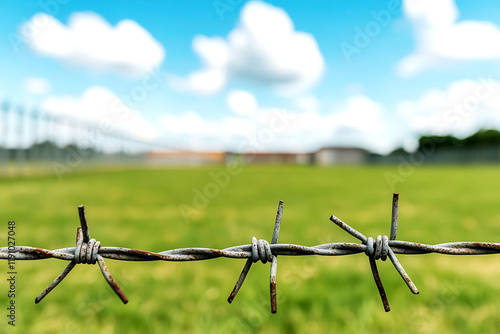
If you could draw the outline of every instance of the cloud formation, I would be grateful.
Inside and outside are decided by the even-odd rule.
[[[500,107],[500,82],[489,78],[484,78],[477,80],[470,80],[466,79],[453,82],[444,90],[431,89],[425,93],[417,100],[400,102],[396,109],[398,114],[405,118],[409,133],[420,135],[451,135],[465,138],[481,129],[489,128],[500,129],[500,115],[498,111]]]
[[[193,41],[193,48],[204,64],[204,68],[191,74],[186,78],[175,78],[171,83],[174,88],[183,91],[188,91],[201,95],[209,95],[219,92],[231,78],[241,78],[273,87],[276,91],[282,94],[293,94],[304,91],[313,86],[321,77],[325,66],[323,57],[315,39],[311,34],[295,31],[293,22],[284,10],[259,1],[253,1],[246,4],[241,12],[238,26],[229,33],[226,39],[219,37],[196,36]]]
[[[184,149],[201,150],[267,151],[311,152],[325,146],[352,146],[364,148],[377,153],[386,154],[403,145],[408,151],[416,148],[418,138],[423,135],[451,135],[464,138],[482,129],[500,129],[500,82],[491,78],[481,78],[476,80],[465,79],[452,82],[446,89],[430,89],[414,100],[403,100],[393,108],[389,109],[363,94],[353,95],[325,111],[315,96],[309,94],[296,99],[291,109],[280,109],[261,106],[257,104],[252,113],[236,113],[230,116],[209,120],[194,111],[190,111],[180,116],[164,115],[161,124],[174,142]],[[274,122],[284,120],[277,131],[272,130]],[[242,92],[234,91],[227,98],[227,102]],[[234,107],[245,105],[236,103]]]
[[[415,51],[401,60],[397,65],[397,73],[402,76],[411,76],[428,69],[442,65],[451,61],[474,60],[487,60],[500,59],[500,28],[492,23],[485,21],[475,21],[471,20],[457,21],[459,13],[454,0],[405,0],[403,6],[403,13],[413,26],[415,38]]]
[[[130,108],[117,96],[107,88],[99,86],[93,86],[84,91],[81,97],[67,96],[51,96],[44,99],[40,105],[41,109],[55,116],[63,116],[73,119],[89,121],[97,124],[102,131],[108,133],[115,133],[119,131],[123,134],[129,135],[138,140],[152,140],[158,138],[159,132],[155,126],[145,120],[139,112]]]
[[[316,110],[318,105],[310,95],[301,104],[300,112],[291,132],[291,137],[294,137],[297,145],[301,142],[305,143],[314,150],[324,146],[352,146],[364,148],[379,153],[389,153],[401,138],[400,131],[394,129],[394,125],[389,116],[388,111],[375,101],[364,95],[358,94],[350,97],[335,107],[333,111],[322,113]]]
[[[245,116],[246,115],[250,115],[255,112],[258,108],[258,103],[254,95],[248,91],[238,90],[233,90],[228,93],[226,98],[226,102],[230,110],[235,113],[239,115]]]
[[[177,116],[168,114],[162,117],[161,122],[170,143],[175,147],[191,150],[230,150],[240,152],[270,152],[274,151],[297,152],[312,152],[324,146],[358,146],[381,153],[389,153],[401,138],[400,131],[390,131],[392,124],[387,121],[387,112],[382,106],[365,96],[361,95],[352,96],[343,103],[334,111],[323,114],[318,111],[319,103],[315,97],[309,94],[297,100],[294,109],[281,109],[261,106],[257,105],[252,113],[241,113],[217,119],[205,119],[198,113],[192,110]]]
[[[51,83],[47,80],[43,78],[36,77],[32,77],[30,76],[25,79],[23,84],[23,88],[27,93],[35,95],[44,95],[48,93],[51,89]]]
[[[67,63],[86,67],[98,71],[110,71],[121,75],[132,76],[143,76],[157,68],[163,61],[165,57],[165,50],[161,44],[153,38],[151,34],[136,22],[126,19],[119,22],[114,26],[110,25],[104,18],[93,12],[72,13],[66,26],[55,18],[45,13],[38,13],[20,27],[20,32],[27,44],[32,50],[41,55],[61,60]]]

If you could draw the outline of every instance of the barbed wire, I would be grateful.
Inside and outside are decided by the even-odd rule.
[[[302,245],[277,243],[282,219],[284,201],[279,201],[271,245],[265,240],[253,238],[251,244],[230,247],[221,250],[208,248],[185,248],[168,250],[158,253],[142,250],[119,247],[101,247],[100,242],[90,238],[89,229],[83,205],[78,207],[81,228],[77,228],[76,247],[51,250],[27,246],[12,246],[0,248],[0,259],[15,260],[35,260],[53,258],[70,261],[68,265],[54,281],[35,299],[35,304],[39,302],[62,281],[77,264],[98,264],[105,279],[125,305],[129,300],[111,275],[103,258],[127,261],[197,261],[223,257],[247,260],[237,281],[227,300],[231,304],[240,289],[253,263],[260,261],[264,264],[271,261],[270,282],[271,312],[277,313],[276,292],[277,256],[302,256],[306,255],[339,256],[364,253],[368,256],[371,270],[386,312],[390,311],[388,300],[377,267],[376,260],[385,261],[388,257],[412,293],[419,294],[418,290],[394,254],[418,254],[435,253],[457,255],[500,254],[500,244],[481,242],[455,242],[432,245],[396,240],[398,224],[399,194],[393,194],[390,237],[378,235],[375,239],[367,237],[333,215],[329,219],[347,232],[362,242],[360,243],[331,243],[308,247]]]

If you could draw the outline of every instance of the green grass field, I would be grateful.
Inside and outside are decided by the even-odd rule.
[[[3,247],[7,245],[8,220],[16,220],[16,245],[27,245],[50,249],[73,247],[78,223],[77,205],[85,204],[91,235],[105,246],[119,246],[154,251],[188,247],[222,248],[250,243],[252,237],[271,239],[278,200],[285,200],[285,205],[279,242],[312,245],[333,242],[359,242],[331,222],[328,217],[334,214],[367,236],[389,235],[392,191],[400,192],[399,239],[433,244],[454,241],[479,241],[500,242],[500,170],[497,166],[419,167],[410,175],[400,178],[393,190],[386,181],[387,172],[398,174],[397,166],[324,168],[289,166],[245,167],[225,185],[205,189],[213,180],[211,173],[224,171],[224,167],[194,169],[78,171],[65,175],[62,182],[52,175],[0,179],[0,239]],[[365,254],[341,257],[278,257],[278,314],[270,314],[269,289],[269,264],[255,263],[232,306],[225,301],[246,261],[233,259],[216,259],[198,262],[126,262],[106,260],[109,270],[131,301],[124,306],[106,283],[97,266],[79,265],[37,306],[33,300],[66,266],[67,262],[59,260],[17,261],[16,328],[7,325],[7,264],[5,260],[0,289],[1,331],[24,333],[398,333],[496,333],[500,327],[500,256],[398,255],[399,260],[420,290],[420,296],[412,294],[389,261],[378,261],[379,269],[392,310],[385,314]],[[213,197],[193,203],[197,189]]]

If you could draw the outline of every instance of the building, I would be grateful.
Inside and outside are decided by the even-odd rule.
[[[323,166],[348,164],[347,165],[363,164],[368,162],[368,152],[360,148],[352,147],[324,147],[313,153],[269,152],[254,152],[240,153],[228,152],[224,153],[220,152],[152,152],[145,155],[146,163],[153,165],[178,165],[182,166],[219,165],[226,164],[232,161],[236,160],[245,165],[262,165],[279,164],[309,165],[314,164]]]
[[[355,147],[324,147],[313,153],[314,159],[314,164],[323,166],[344,164],[351,165],[362,164],[366,162],[368,153],[363,149]]]
[[[275,152],[273,153],[226,153],[226,161],[237,159],[242,163],[246,165],[251,164],[290,164],[307,165],[312,163],[312,154],[308,153],[285,153]]]
[[[225,153],[219,152],[196,152],[182,151],[180,152],[150,152],[145,155],[145,159],[146,163],[153,165],[163,165],[186,166],[215,165],[218,164],[223,164],[225,157]]]

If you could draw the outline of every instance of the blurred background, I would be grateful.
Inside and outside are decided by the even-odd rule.
[[[312,246],[332,242],[358,242],[327,220],[333,213],[367,236],[389,234],[392,192],[401,193],[399,239],[432,244],[455,241],[498,241],[500,211],[496,197],[500,188],[500,34],[499,3],[444,0],[324,1],[112,1],[42,0],[0,3],[0,157],[1,243],[7,247],[8,221],[15,221],[16,244],[55,249],[73,246],[78,219],[77,205],[86,205],[91,235],[105,245],[156,251],[188,247],[224,248],[249,243],[253,236],[270,240],[278,201],[286,201],[279,242]],[[400,256],[400,260],[422,294],[413,297],[390,263],[379,263],[392,311],[385,314],[364,254],[342,257],[280,257],[278,263],[278,314],[269,314],[268,265],[255,264],[233,305],[225,302],[245,261],[225,259],[185,263],[136,263],[107,260],[111,272],[131,301],[125,307],[112,293],[96,267],[80,265],[38,306],[32,301],[67,265],[59,260],[16,261],[16,327],[1,323],[4,330],[37,333],[75,333],[89,331],[101,333],[316,333],[321,332],[456,333],[497,332],[500,289],[493,283],[500,272],[493,256],[456,257],[440,255]],[[9,305],[7,280],[1,280],[0,305]]]

